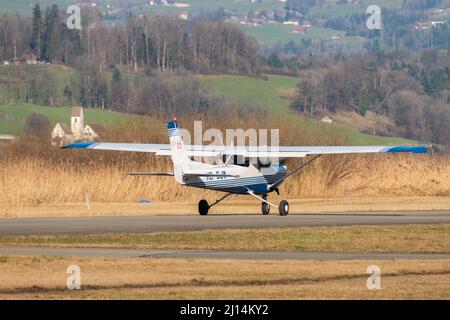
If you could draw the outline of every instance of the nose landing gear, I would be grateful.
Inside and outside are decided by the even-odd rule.
[[[279,205],[279,215],[282,216],[287,216],[289,212],[289,204],[286,200],[282,200]]]

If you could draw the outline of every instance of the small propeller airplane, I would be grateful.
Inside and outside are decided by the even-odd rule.
[[[78,142],[63,147],[63,149],[79,149],[153,153],[157,156],[171,156],[174,173],[129,173],[135,176],[173,176],[176,182],[182,185],[224,192],[224,196],[210,205],[204,198],[198,203],[198,211],[200,215],[207,215],[210,208],[216,205],[233,194],[253,196],[262,202],[261,210],[263,215],[269,215],[271,207],[277,208],[281,217],[289,214],[289,203],[284,199],[277,206],[267,200],[269,194],[273,192],[279,193],[279,188],[285,180],[301,170],[322,155],[337,154],[401,153],[411,153],[415,154],[428,153],[429,148],[421,146],[291,146],[269,147],[221,146],[185,145],[175,117],[172,121],[167,122],[167,126],[170,144],[105,143],[101,142]],[[243,164],[229,164],[228,160],[222,164],[209,164],[199,161],[194,161],[192,157],[218,157],[221,156],[245,159],[266,159],[266,161],[257,161],[255,165],[246,160]],[[313,157],[292,171],[287,172],[287,166],[280,163],[272,163],[271,159],[288,158],[301,158],[311,156]]]

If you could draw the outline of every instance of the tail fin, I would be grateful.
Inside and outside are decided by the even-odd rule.
[[[177,123],[176,118],[173,119],[175,120],[167,122],[167,126],[170,143],[172,155],[171,155],[174,168],[174,172],[175,180],[179,183],[183,183],[183,174],[184,168],[188,166],[191,161],[187,155],[185,147],[182,136]]]

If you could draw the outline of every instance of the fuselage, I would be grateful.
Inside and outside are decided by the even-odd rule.
[[[192,167],[187,170],[197,173],[223,175],[228,177],[198,177],[183,179],[182,184],[193,187],[238,194],[247,194],[249,190],[256,194],[262,195],[267,194],[270,187],[273,183],[281,181],[287,174],[287,169],[285,165],[276,164],[272,164],[266,167],[262,167],[258,168],[250,163],[248,166],[230,165],[210,165],[198,162],[192,162]]]

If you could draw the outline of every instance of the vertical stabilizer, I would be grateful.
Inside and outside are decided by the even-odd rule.
[[[189,165],[191,161],[187,155],[185,147],[182,136],[177,123],[176,118],[174,120],[167,122],[167,126],[170,143],[172,155],[171,154],[174,170],[175,180],[179,183],[183,183],[183,173],[184,169]]]

